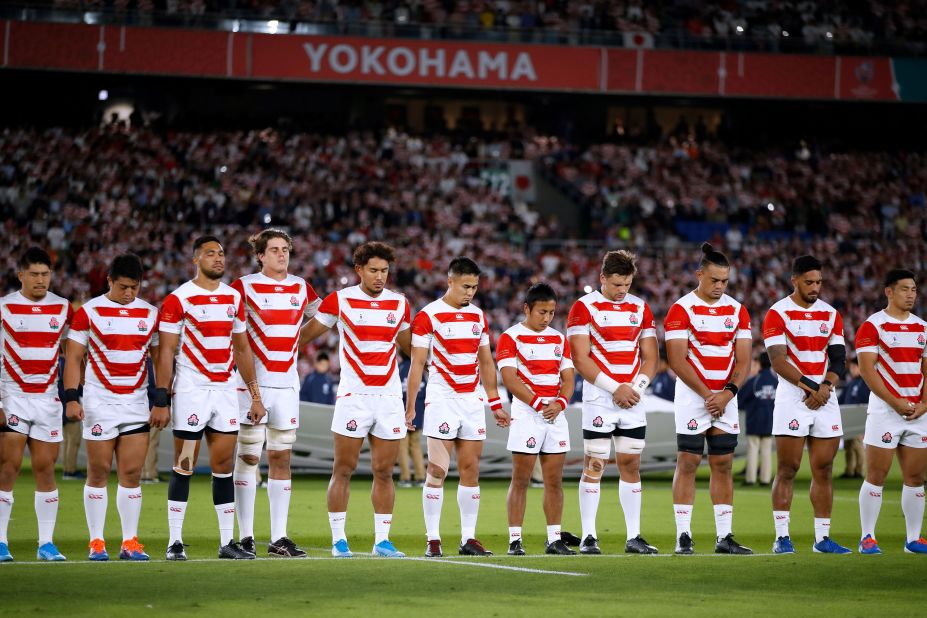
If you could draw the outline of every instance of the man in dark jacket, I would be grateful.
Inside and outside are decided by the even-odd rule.
[[[745,411],[748,444],[745,477],[745,485],[755,485],[757,481],[757,469],[759,466],[759,480],[761,485],[770,485],[772,477],[772,448],[773,444],[772,431],[774,401],[778,378],[772,370],[769,356],[764,351],[759,358],[759,371],[747,380],[738,393],[738,406]]]
[[[327,352],[320,352],[316,358],[313,372],[306,376],[300,391],[300,400],[306,402],[331,405],[335,404],[335,391],[330,373],[330,360]]]
[[[870,390],[860,374],[858,362],[855,358],[848,361],[847,365],[849,374],[849,381],[837,400],[842,405],[854,405],[858,404],[867,405],[869,400]],[[845,471],[841,478],[863,478],[865,474],[865,450],[863,446],[861,436],[845,436],[844,445],[846,464]]]

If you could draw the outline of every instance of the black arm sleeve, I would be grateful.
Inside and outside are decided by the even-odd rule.
[[[827,349],[827,354],[829,362],[828,371],[836,373],[839,377],[843,377],[845,373],[846,349],[844,345],[841,344],[837,345],[829,345]]]

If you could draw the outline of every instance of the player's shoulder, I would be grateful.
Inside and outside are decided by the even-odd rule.
[[[823,300],[817,299],[812,307],[813,310],[827,312],[835,314],[839,313],[835,307]]]
[[[877,327],[891,319],[888,315],[884,310],[879,310],[866,318],[863,323],[864,324],[868,323],[872,325]]]
[[[519,323],[514,324],[504,331],[503,331],[502,335],[506,335],[514,340],[516,339],[518,335],[524,333],[527,329],[521,322],[517,322]]]
[[[136,297],[132,304],[132,308],[140,308],[145,309],[149,311],[157,311],[157,308],[151,303],[139,297]]]
[[[677,306],[686,309],[690,308],[695,305],[703,304],[693,290],[678,299],[671,305],[670,309]]]
[[[419,310],[419,313],[425,313],[430,317],[437,313],[439,313],[448,308],[448,306],[444,303],[442,299],[437,299],[430,302],[424,306]]]
[[[561,339],[561,340],[565,340],[566,338],[564,334],[558,330],[552,327],[548,326],[541,334],[543,336],[557,337]]]
[[[49,291],[42,300],[36,304],[51,305],[70,305],[70,301],[67,299],[53,292]]]
[[[588,307],[593,307],[596,302],[602,298],[601,294],[598,290],[594,290],[576,299],[573,304],[574,306],[580,304],[584,305]]]
[[[723,305],[734,306],[735,310],[739,310],[743,305],[740,301],[729,295],[725,293],[726,294],[722,294],[719,304]]]
[[[780,314],[783,314],[787,311],[796,307],[790,296],[787,296],[780,299],[774,303],[770,306],[769,311],[774,311]]]
[[[916,324],[918,324],[926,328],[927,328],[927,321],[926,321],[919,316],[916,315],[912,313],[911,312],[910,316]]]

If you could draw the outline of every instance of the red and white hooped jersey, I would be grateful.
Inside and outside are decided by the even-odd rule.
[[[905,321],[896,320],[882,310],[869,317],[856,332],[856,353],[878,353],[876,369],[889,391],[895,396],[916,403],[920,402],[924,385],[923,380],[922,359],[927,358],[927,322],[911,313]]]
[[[119,304],[102,295],[87,302],[75,313],[68,335],[69,339],[87,347],[88,369],[85,374],[85,396],[92,391],[94,399],[107,403],[147,404],[147,361],[150,346],[158,346],[158,309],[140,298],[126,305]]]
[[[57,395],[59,348],[61,340],[65,335],[73,317],[73,310],[68,300],[50,292],[38,301],[29,300],[18,290],[0,299],[0,317],[2,324],[0,335],[2,342],[2,376],[0,380],[3,395],[17,394],[36,395],[53,392]]]
[[[161,309],[159,331],[179,335],[173,390],[177,392],[203,388],[236,388],[231,374],[234,361],[232,349],[232,334],[246,332],[244,306],[241,294],[230,286],[221,282],[216,290],[210,291],[199,286],[192,281],[188,281],[166,297]]]
[[[500,369],[507,367],[515,368],[519,378],[536,396],[548,399],[557,398],[561,387],[561,371],[574,368],[567,338],[558,331],[550,327],[540,332],[533,331],[520,322],[506,330],[498,339],[496,353],[497,362]]]
[[[258,383],[262,386],[280,388],[299,387],[299,380],[296,364],[297,348],[300,328],[303,323],[303,318],[310,319],[316,314],[321,301],[312,287],[301,277],[288,274],[284,280],[278,281],[259,272],[236,279],[231,286],[241,294],[244,300],[249,343],[254,355],[255,369]],[[243,380],[238,376],[239,387],[244,388]]]
[[[448,304],[441,298],[419,310],[412,322],[412,346],[429,350],[429,377],[426,389],[426,402],[447,398],[471,395],[477,392],[480,379],[478,357],[478,348],[490,345],[487,320],[482,310],[472,305],[457,309]]]
[[[402,397],[402,390],[397,365],[396,337],[401,332],[410,329],[410,309],[407,299],[401,294],[385,289],[376,297],[369,296],[357,285],[328,294],[314,318],[330,329],[337,324],[340,337],[340,355],[341,377],[337,393],[339,397],[354,394],[384,395]]]
[[[766,314],[763,324],[763,339],[766,347],[781,345],[787,346],[787,360],[805,376],[819,383],[825,378],[828,366],[827,348],[831,345],[845,345],[843,321],[837,309],[818,299],[807,309],[796,304],[791,297],[786,297],[774,304]],[[797,389],[793,384],[780,380],[778,384]]]
[[[648,304],[636,296],[628,294],[621,301],[611,301],[597,290],[578,299],[571,307],[567,322],[567,336],[586,335],[590,340],[590,357],[600,370],[619,383],[631,383],[639,372],[641,366],[640,339],[656,337],[656,328],[652,312]],[[583,389],[583,401],[591,401],[601,398],[611,399],[612,395],[588,382]]]
[[[729,382],[735,362],[735,339],[752,339],[750,317],[744,305],[725,294],[713,304],[709,304],[700,299],[694,291],[675,302],[669,310],[664,322],[666,340],[688,339],[687,360],[705,386],[713,391],[720,391]]]

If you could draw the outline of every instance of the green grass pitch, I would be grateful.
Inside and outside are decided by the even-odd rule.
[[[167,539],[166,483],[145,486],[140,538],[153,558],[151,563],[87,563],[81,481],[60,482],[61,502],[55,541],[70,561],[57,564],[37,564],[34,556],[36,525],[32,505],[32,483],[28,471],[18,484],[9,541],[16,563],[0,565],[0,615],[118,615],[205,614],[229,616],[267,614],[399,616],[415,615],[520,616],[696,615],[777,614],[863,616],[919,613],[927,600],[927,557],[903,553],[904,523],[900,508],[900,480],[896,468],[887,484],[878,535],[884,556],[833,556],[812,554],[813,530],[806,471],[798,480],[792,514],[792,535],[799,553],[792,556],[769,556],[773,530],[768,488],[735,488],[734,532],[760,555],[751,558],[713,555],[714,523],[703,469],[692,524],[698,556],[671,556],[674,532],[669,473],[644,476],[643,535],[662,550],[659,556],[624,556],[624,524],[617,498],[617,478],[612,470],[606,479],[597,523],[603,557],[544,557],[544,523],[540,504],[542,489],[531,489],[524,531],[529,557],[507,558],[506,481],[483,481],[478,536],[498,556],[478,559],[456,557],[459,527],[453,479],[447,487],[442,524],[446,558],[423,559],[424,540],[420,489],[398,489],[391,540],[412,559],[390,560],[369,558],[373,525],[368,478],[353,482],[347,531],[355,559],[331,559],[325,500],[326,478],[298,478],[294,481],[289,534],[310,552],[310,560],[263,559],[236,563],[216,560],[217,530],[207,476],[195,476],[185,527],[189,563],[169,563],[162,560]],[[836,479],[832,537],[855,550],[859,529],[856,497],[860,481]],[[580,534],[576,479],[565,482],[564,529]],[[118,555],[119,527],[112,481],[107,529],[110,556]],[[259,538],[269,532],[266,492],[258,492],[255,527]]]

